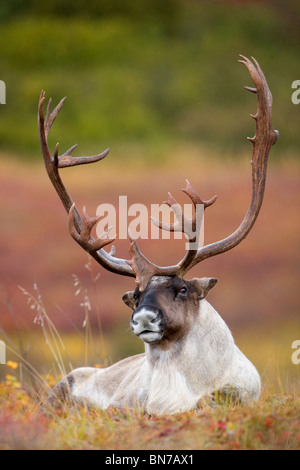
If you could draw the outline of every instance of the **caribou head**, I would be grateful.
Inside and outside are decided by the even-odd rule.
[[[254,137],[248,139],[253,143],[252,164],[252,196],[248,210],[239,227],[226,238],[204,246],[198,246],[200,226],[197,222],[197,208],[200,204],[205,210],[216,202],[216,196],[204,201],[188,181],[183,191],[191,200],[195,210],[191,219],[186,219],[176,201],[170,194],[166,203],[174,210],[177,222],[166,224],[157,220],[152,221],[161,229],[173,232],[182,231],[188,239],[188,248],[185,255],[177,264],[169,266],[158,266],[147,259],[140,251],[136,240],[131,240],[130,250],[131,260],[116,257],[114,247],[108,252],[104,248],[113,242],[108,233],[99,238],[94,239],[90,232],[100,218],[88,216],[84,209],[81,217],[59,174],[59,168],[95,162],[103,159],[110,149],[90,157],[71,157],[74,146],[61,155],[58,154],[58,143],[52,157],[48,145],[48,133],[63,104],[64,98],[51,114],[51,98],[48,104],[45,118],[43,111],[45,92],[41,94],[38,113],[40,141],[47,173],[68,214],[69,231],[74,240],[102,266],[111,272],[136,278],[136,290],[123,294],[123,300],[133,311],[130,322],[133,332],[145,342],[145,354],[134,356],[105,369],[81,368],[70,373],[56,388],[51,396],[62,397],[69,396],[90,401],[104,408],[110,405],[120,406],[131,404],[137,401],[145,406],[147,411],[157,413],[178,411],[193,408],[204,394],[232,390],[241,398],[256,399],[259,395],[260,381],[257,371],[236,346],[226,325],[217,313],[205,299],[211,288],[215,286],[217,279],[208,277],[188,280],[184,278],[190,269],[207,258],[221,254],[237,246],[247,235],[253,226],[259,213],[263,199],[269,150],[278,138],[278,132],[273,129],[271,120],[272,96],[262,70],[256,60],[241,56],[240,62],[246,66],[256,87],[244,87],[257,95],[257,113],[250,116],[256,121],[256,132]]]
[[[154,344],[156,343],[165,348],[169,347],[180,338],[185,336],[196,319],[199,311],[199,301],[205,298],[209,291],[217,282],[217,278],[204,278],[188,280],[174,276],[176,277],[153,277],[144,292],[140,292],[138,287],[133,291],[128,292],[123,295],[123,300],[133,311],[130,322],[133,333],[141,338],[145,343]]]

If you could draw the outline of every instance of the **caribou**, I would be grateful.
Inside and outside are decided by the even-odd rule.
[[[211,277],[184,279],[189,270],[204,260],[232,249],[245,239],[255,223],[262,204],[265,186],[268,157],[271,147],[278,139],[278,131],[273,129],[271,120],[272,96],[264,75],[257,61],[240,55],[239,61],[246,66],[256,87],[244,87],[257,95],[257,113],[251,116],[256,122],[255,136],[249,139],[253,143],[252,158],[252,197],[246,214],[239,227],[226,238],[201,247],[195,246],[196,214],[189,221],[193,230],[187,234],[188,248],[184,256],[177,264],[169,266],[158,266],[150,261],[141,253],[136,240],[131,239],[130,248],[131,260],[117,258],[114,247],[109,251],[103,249],[114,241],[106,232],[103,237],[95,238],[90,234],[99,217],[89,217],[85,209],[81,216],[60,177],[58,169],[102,160],[108,154],[109,149],[97,155],[86,157],[75,157],[71,155],[76,145],[59,156],[58,143],[52,156],[48,146],[48,133],[64,102],[64,97],[51,113],[51,97],[44,116],[43,108],[46,93],[42,91],[39,102],[38,121],[40,143],[47,173],[68,214],[68,225],[71,236],[93,259],[110,272],[135,278],[136,284],[135,289],[124,294],[122,299],[132,311],[130,322],[131,330],[144,342],[145,352],[124,359],[106,368],[81,367],[72,371],[53,388],[48,398],[49,403],[81,402],[104,409],[110,407],[138,407],[151,414],[172,414],[196,408],[207,398],[230,397],[230,403],[254,401],[260,397],[261,382],[259,374],[254,366],[238,348],[226,323],[206,299],[209,292],[217,283],[217,278]],[[194,207],[201,203],[205,210],[216,202],[216,196],[208,200],[203,200],[189,182],[183,190],[190,199]],[[172,231],[183,230],[184,223],[166,223],[156,220],[156,224],[162,229]],[[175,199],[169,194],[167,204],[175,210],[178,205]]]

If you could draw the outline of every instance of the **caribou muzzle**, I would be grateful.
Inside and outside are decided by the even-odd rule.
[[[159,306],[149,305],[141,305],[141,306],[135,310],[131,317],[130,324],[134,334],[140,337],[144,342],[151,343],[155,343],[161,340],[164,332],[168,323],[166,314]]]

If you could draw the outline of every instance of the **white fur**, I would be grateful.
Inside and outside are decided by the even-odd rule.
[[[252,364],[235,345],[233,338],[226,324],[210,304],[205,300],[201,300],[198,317],[185,337],[176,342],[167,350],[162,350],[158,344],[145,344],[145,353],[125,359],[105,369],[84,368],[76,369],[70,374],[74,382],[71,388],[71,397],[87,400],[100,408],[106,408],[111,405],[117,407],[138,405],[144,407],[147,412],[158,414],[173,413],[193,409],[201,398],[224,388],[233,388],[239,395],[241,400],[257,400],[260,393],[260,376]]]

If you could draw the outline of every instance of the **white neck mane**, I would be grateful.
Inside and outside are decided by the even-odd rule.
[[[171,412],[177,409],[186,410],[191,408],[191,404],[196,402],[200,397],[213,391],[216,386],[223,382],[224,373],[230,365],[234,351],[234,341],[228,327],[218,314],[205,299],[200,302],[198,319],[187,334],[167,350],[162,350],[159,346],[146,344],[145,349],[148,361],[145,377],[146,385],[149,391],[148,406],[149,411]]]

